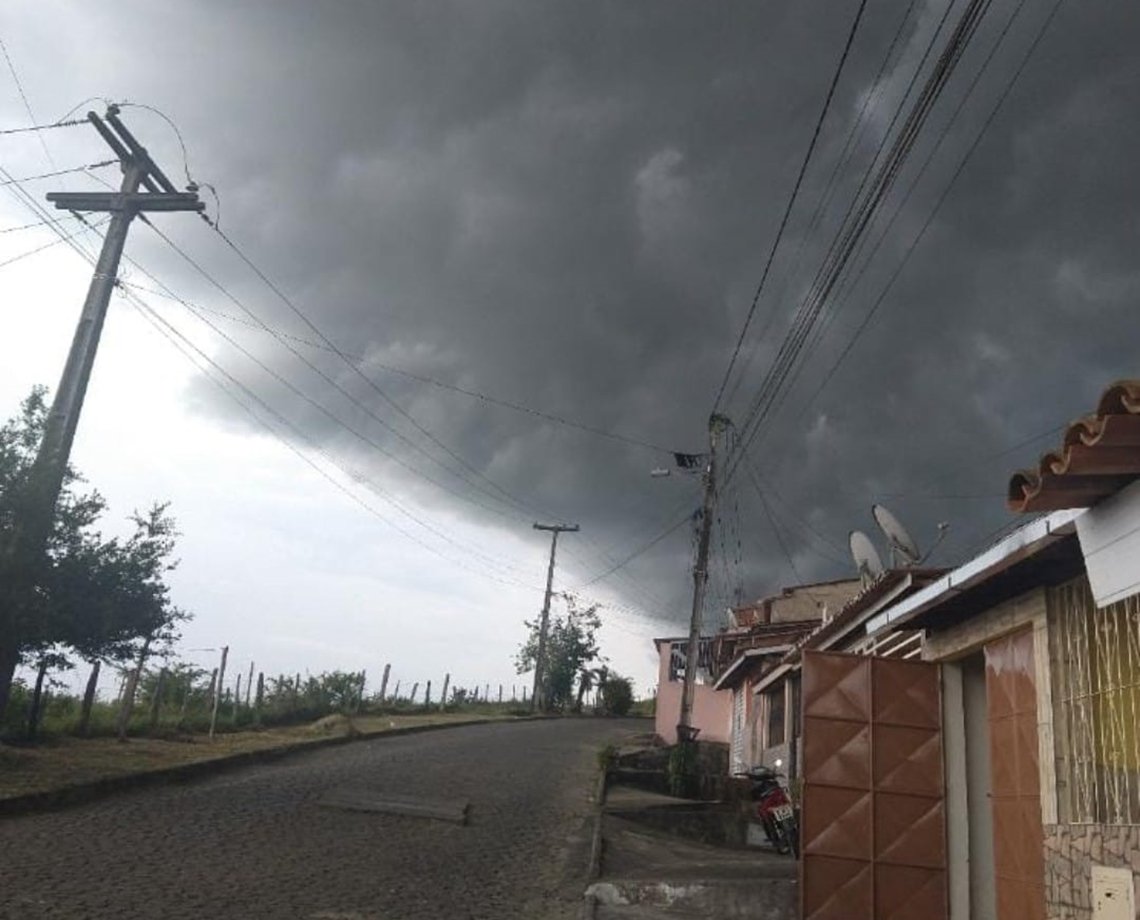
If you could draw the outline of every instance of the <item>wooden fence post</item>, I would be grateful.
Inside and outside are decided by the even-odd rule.
[[[246,708],[250,707],[251,703],[254,669],[254,663],[251,659],[249,670],[246,687],[246,698],[245,702]]]
[[[386,695],[391,667],[390,663],[384,666],[380,690],[380,703],[382,704],[386,702]]]
[[[425,694],[424,704],[425,708],[430,707],[431,703],[431,690],[432,684],[431,680],[428,680],[426,685]]]
[[[441,711],[447,704],[447,697],[450,678],[449,671],[445,676],[440,702]]]
[[[397,680],[392,699],[397,702],[399,698],[399,692],[401,683],[400,680]]]
[[[418,681],[413,684],[413,686],[409,700],[413,705],[416,697],[419,685]]]
[[[263,706],[264,698],[264,676],[263,672],[258,672],[257,687],[255,701],[256,708],[260,711]]]
[[[498,698],[497,700],[501,705],[503,697],[503,688],[502,684],[499,684],[498,689]]]
[[[222,693],[222,688],[224,679],[226,662],[228,654],[228,646],[223,646],[221,653],[221,659],[219,668],[215,672],[216,680],[212,680],[213,690],[214,690],[209,733],[209,739],[212,741],[214,737],[219,706]]]
[[[236,721],[241,702],[242,680],[242,674],[238,673],[236,680],[231,712],[231,721]]]

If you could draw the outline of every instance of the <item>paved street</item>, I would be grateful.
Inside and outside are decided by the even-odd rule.
[[[586,822],[598,748],[607,741],[646,727],[643,721],[559,720],[466,727],[335,747],[185,785],[142,790],[56,813],[0,819],[0,918],[323,918],[327,920],[412,920],[416,918],[575,918],[583,887],[579,877],[590,846]],[[395,794],[467,799],[472,805],[468,826],[417,818],[331,810],[314,804],[324,791],[344,785],[379,789]]]

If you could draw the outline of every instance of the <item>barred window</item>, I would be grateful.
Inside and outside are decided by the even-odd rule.
[[[1058,792],[1063,813],[1071,823],[1140,824],[1140,598],[1133,597],[1097,610],[1085,577],[1053,590],[1051,630],[1055,667],[1054,700],[1057,717],[1058,776],[1065,784]]]

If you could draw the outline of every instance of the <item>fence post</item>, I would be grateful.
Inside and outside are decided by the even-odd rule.
[[[499,684],[498,689],[498,698],[497,700],[501,705],[503,697],[503,688],[502,684]]]
[[[414,704],[415,698],[416,697],[419,685],[418,681],[413,684],[413,686],[409,700],[410,703]]]
[[[445,676],[440,702],[440,709],[442,710],[447,704],[447,697],[450,679],[449,671]]]
[[[242,678],[241,672],[237,674],[231,714],[231,721],[236,723],[236,721],[241,702]]]
[[[215,732],[218,711],[222,693],[226,662],[228,654],[228,646],[222,646],[221,657],[219,668],[215,670],[215,679],[212,679],[213,697],[209,734],[209,740],[213,740]]]
[[[251,660],[249,670],[246,686],[246,699],[245,704],[247,709],[251,704],[251,700],[253,683],[254,667],[254,661]]]
[[[263,672],[258,672],[257,687],[255,701],[256,708],[260,711],[263,706],[264,698],[264,676]]]
[[[429,679],[426,684],[425,693],[424,704],[425,708],[430,707],[431,703],[431,691],[432,683]]]
[[[356,712],[360,712],[363,705],[363,699],[365,692],[367,676],[366,675],[366,669],[362,669],[359,676],[359,686],[357,694],[355,709]]]

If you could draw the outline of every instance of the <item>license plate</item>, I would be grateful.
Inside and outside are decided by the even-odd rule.
[[[771,811],[772,816],[775,820],[780,821],[790,820],[793,816],[793,808],[789,805],[780,805],[774,807]]]

